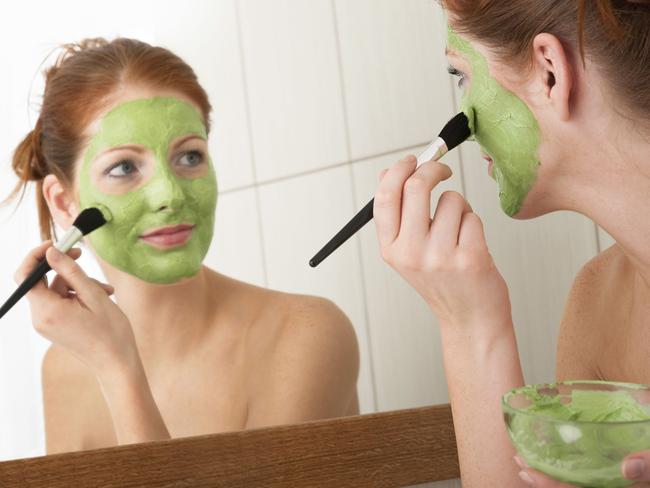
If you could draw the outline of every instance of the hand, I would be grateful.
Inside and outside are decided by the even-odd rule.
[[[626,457],[621,467],[621,471],[624,477],[633,481],[645,481],[650,482],[650,451],[638,453]],[[519,456],[515,456],[515,460],[521,469],[520,476],[523,481],[529,486],[537,488],[558,488],[573,487],[575,486],[558,482],[539,472],[530,468]],[[632,488],[638,488],[649,487],[650,483],[637,483]],[[640,463],[635,462],[640,460]]]
[[[136,363],[139,358],[132,329],[128,319],[109,297],[114,291],[111,286],[89,278],[75,261],[81,254],[81,249],[73,249],[66,255],[54,248],[51,241],[46,241],[30,252],[14,275],[17,283],[21,283],[44,256],[57,275],[49,287],[46,278],[37,283],[27,295],[31,308],[32,322],[37,332],[56,344],[60,345],[87,365],[100,377],[116,366],[129,366]]]
[[[511,310],[506,283],[496,268],[488,250],[481,221],[464,198],[456,192],[446,192],[440,197],[433,219],[430,213],[431,193],[438,183],[452,176],[449,166],[433,161],[424,164],[415,171],[417,163],[416,157],[409,156],[381,174],[379,187],[375,196],[374,215],[382,257],[406,279],[426,301],[438,317],[441,324],[498,323],[511,323]]]

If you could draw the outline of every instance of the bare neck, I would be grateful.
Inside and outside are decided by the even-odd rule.
[[[576,156],[566,163],[577,169],[570,179],[565,179],[566,185],[558,185],[562,193],[563,207],[584,214],[592,219],[612,236],[632,263],[640,276],[650,288],[650,139],[634,128],[621,126],[615,129],[610,126],[610,130],[597,139],[573,152]]]
[[[170,285],[161,285],[151,284],[101,263],[108,280],[115,288],[115,298],[120,308],[130,320],[143,363],[147,365],[154,358],[165,357],[178,360],[187,356],[208,332],[214,320],[215,313],[218,308],[219,294],[214,292],[215,280],[212,272],[204,266],[196,276]]]

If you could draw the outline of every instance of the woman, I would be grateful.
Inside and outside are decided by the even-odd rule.
[[[49,286],[40,282],[28,295],[35,329],[53,343],[42,362],[47,453],[52,453],[295,422],[357,413],[358,347],[351,323],[339,309],[324,299],[286,294],[259,288],[225,277],[201,265],[212,238],[217,195],[216,180],[207,146],[210,104],[192,69],[170,51],[130,39],[117,39],[109,43],[96,39],[69,46],[48,73],[39,121],[14,152],[13,166],[21,181],[15,191],[35,180],[42,235],[49,240],[53,223],[67,229],[84,207],[101,205],[112,214],[112,220],[84,241],[96,256],[110,285],[92,281],[74,261],[81,254],[78,249],[63,255],[47,240],[29,254],[14,277],[19,283],[44,256],[58,275]]]
[[[650,4],[646,1],[603,0],[593,1],[526,0],[517,2],[458,0],[444,0],[450,23],[447,51],[452,73],[459,75],[465,112],[475,111],[474,132],[489,164],[489,171],[499,184],[502,209],[517,219],[529,219],[557,210],[574,210],[594,220],[615,238],[618,243],[589,262],[577,276],[563,318],[558,348],[557,379],[598,379],[650,383],[650,362],[648,352],[650,304],[650,91]],[[524,384],[513,327],[507,287],[489,254],[480,220],[466,200],[457,193],[443,193],[432,218],[429,211],[431,189],[452,175],[446,165],[430,162],[415,172],[415,158],[407,157],[382,174],[375,201],[375,222],[383,256],[426,300],[439,319],[464,487],[554,486],[562,486],[515,462],[500,410],[500,398],[507,390]],[[650,453],[639,453],[623,462],[622,473],[631,480],[650,480]]]

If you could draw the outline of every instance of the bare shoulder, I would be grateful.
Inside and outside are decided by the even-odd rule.
[[[302,295],[289,295],[285,294],[277,300],[276,307],[283,319],[279,330],[278,343],[279,348],[285,352],[290,348],[294,353],[318,359],[319,363],[313,366],[330,367],[336,362],[343,361],[343,366],[357,366],[358,360],[358,345],[356,335],[352,324],[344,312],[330,300],[321,297]]]
[[[264,399],[264,413],[252,411],[249,421],[266,423],[294,422],[345,415],[356,412],[356,385],[359,368],[359,351],[355,331],[348,317],[332,301],[319,297],[270,292],[268,305],[264,315],[269,318],[266,323],[275,323],[275,332],[267,344],[268,348],[266,356],[272,367],[262,373],[263,380],[257,390]]]
[[[617,298],[624,299],[620,295],[629,272],[629,262],[619,246],[615,244],[593,258],[582,267],[575,279],[566,304],[560,328],[557,353],[557,371],[558,379],[598,379],[597,354],[608,324],[612,322],[618,310],[611,303],[622,303]]]
[[[102,431],[101,422],[94,422],[89,417],[89,412],[93,412],[95,419],[102,414],[101,393],[94,377],[82,363],[62,348],[52,344],[45,354],[42,365],[42,381],[46,445],[47,454],[82,450],[93,446],[88,444],[95,434]]]

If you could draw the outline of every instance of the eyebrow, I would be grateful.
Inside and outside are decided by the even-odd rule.
[[[445,55],[449,55],[451,54],[455,55],[457,54],[456,51],[453,50],[446,46],[445,49]]]
[[[143,147],[131,144],[125,144],[127,145],[122,145],[110,148],[106,150],[101,152],[98,156],[102,156],[110,153],[122,150],[132,150],[140,154],[146,151]]]
[[[175,147],[179,146],[191,139],[200,139],[198,140],[206,141],[204,138],[198,135],[194,134],[191,134],[181,138],[171,146]]]
[[[139,154],[145,153],[147,149],[141,146],[136,145],[132,144],[126,144],[114,147],[113,147],[101,152],[98,156],[103,156],[109,154],[113,152],[124,150],[131,150]],[[194,139],[199,139],[205,142],[205,140],[202,136],[191,134],[183,137],[173,144],[173,147],[177,147],[181,145],[189,140]]]

